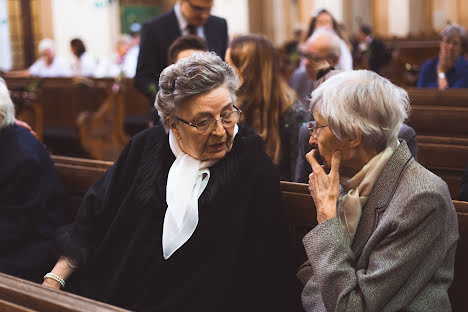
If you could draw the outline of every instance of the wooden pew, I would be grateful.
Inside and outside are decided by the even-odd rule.
[[[435,40],[402,39],[396,40],[388,40],[383,42],[394,51],[392,61],[384,70],[381,75],[389,79],[394,83],[401,86],[416,86],[417,81],[422,64],[427,60],[438,56],[440,45],[440,40]]]
[[[97,181],[113,163],[111,162],[77,158],[55,155],[50,156],[54,162],[60,178],[69,193],[69,202],[70,220],[72,220],[81,203],[82,199],[89,187]]]
[[[285,207],[291,234],[291,245],[293,249],[295,258],[295,266],[298,267],[306,260],[305,250],[302,244],[302,238],[307,232],[317,225],[315,206],[313,200],[308,191],[307,184],[287,182],[281,181],[281,188],[284,207]],[[69,191],[74,197],[75,209],[89,186],[96,182],[102,175],[112,164],[111,162],[101,162],[92,160],[55,156],[51,156],[63,182]],[[468,302],[464,296],[465,289],[468,287],[468,267],[465,266],[468,261],[468,202],[453,201],[457,212],[459,227],[460,238],[458,242],[455,264],[455,276],[454,281],[449,290],[449,293],[454,311],[466,311],[468,308]]]
[[[23,312],[41,311],[54,312],[123,312],[128,310],[123,309],[100,302],[82,297],[62,291],[54,290],[43,287],[37,284],[1,273],[0,274],[0,311]]]
[[[408,124],[414,128],[416,132],[418,141],[418,161],[424,166],[439,176],[448,184],[452,199],[458,199],[459,190],[464,170],[468,161],[468,89],[452,89],[441,91],[435,89],[407,88],[411,103],[411,111]]]
[[[309,194],[307,184],[286,182],[282,181],[281,186],[283,197],[283,201],[289,220],[292,241],[296,259],[296,265],[303,263],[306,259],[306,255],[302,242],[302,237],[317,224],[316,217],[316,210],[312,198]],[[468,286],[468,268],[466,264],[468,263],[468,202],[453,201],[457,213],[460,237],[458,242],[455,263],[455,271],[454,280],[449,290],[453,311],[468,311],[468,300],[465,299],[465,293]]]
[[[6,82],[12,93],[13,99],[17,106],[18,118],[30,123],[37,131],[40,138],[53,154],[104,160],[115,160],[129,137],[125,131],[126,128],[131,135],[147,127],[150,113],[147,100],[133,86],[133,79],[118,80],[118,89],[114,79],[62,78],[5,78]]]

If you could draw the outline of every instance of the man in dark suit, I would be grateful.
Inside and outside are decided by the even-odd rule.
[[[380,40],[372,36],[372,30],[370,26],[365,24],[361,24],[357,36],[358,41],[358,45],[354,54],[354,58],[360,62],[364,63],[363,66],[375,72],[380,74],[380,70],[391,61],[391,55],[387,51],[385,44]]]
[[[311,167],[309,163],[306,159],[305,155],[312,150],[313,147],[309,144],[310,134],[308,127],[308,122],[301,127],[299,131],[298,142],[298,153],[296,165],[294,181],[301,183],[307,183],[309,179],[309,175],[312,171]],[[409,149],[413,157],[417,160],[417,154],[418,150],[417,143],[416,134],[413,128],[403,123],[398,135],[399,139],[402,139],[406,141]]]
[[[214,2],[213,0],[179,0],[171,11],[150,20],[143,25],[141,36],[141,42],[136,73],[134,80],[136,88],[146,96],[150,101],[150,105],[153,106],[160,74],[169,63],[168,58],[168,49],[172,42],[180,36],[188,34],[194,34],[199,36],[207,42],[209,50],[215,52],[223,58],[227,49],[228,39],[227,24],[226,20],[221,18],[209,15]],[[158,119],[158,115],[153,115],[154,122]]]

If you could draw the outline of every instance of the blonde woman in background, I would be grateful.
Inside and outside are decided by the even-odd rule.
[[[283,79],[280,72],[280,55],[269,40],[259,35],[247,35],[235,38],[230,44],[226,54],[226,61],[232,65],[237,71],[241,81],[241,85],[237,94],[239,106],[243,112],[243,121],[255,130],[264,140],[266,153],[270,156],[274,163],[279,166],[281,180],[291,180],[294,172],[297,150],[298,131],[303,122],[308,121],[309,114],[296,99],[296,95]]]

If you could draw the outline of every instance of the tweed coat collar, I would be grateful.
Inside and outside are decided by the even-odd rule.
[[[393,196],[396,189],[402,173],[407,164],[412,160],[412,156],[404,140],[400,140],[400,144],[395,151],[385,166],[381,174],[377,180],[366,204],[363,208],[362,216],[352,245],[352,250],[357,260],[364,247],[378,223],[376,217],[378,213],[383,213],[388,205]]]

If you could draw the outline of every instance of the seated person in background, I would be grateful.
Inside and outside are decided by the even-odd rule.
[[[459,25],[453,24],[448,26],[441,32],[441,39],[439,55],[437,58],[426,61],[422,66],[419,78],[417,83],[417,87],[437,88],[441,90],[449,88],[468,88],[468,61],[463,57],[462,53],[466,46],[467,34],[466,29]]]
[[[363,69],[369,69],[375,72],[380,74],[381,68],[390,62],[391,56],[386,50],[385,44],[381,40],[377,39],[372,36],[372,30],[370,26],[365,24],[361,24],[359,28],[357,35],[358,42],[354,53],[355,67],[359,64],[363,66]]]
[[[74,76],[93,76],[96,68],[96,61],[93,56],[86,52],[86,48],[82,40],[78,38],[73,38],[70,42],[71,51],[75,58],[71,66],[72,70]]]
[[[345,37],[338,24],[336,20],[329,11],[325,9],[321,9],[315,14],[311,20],[309,25],[309,29],[307,33],[307,38],[313,35],[317,30],[321,29],[325,29],[334,32],[338,36],[338,40],[340,48],[340,57],[338,62],[335,67],[340,70],[353,70],[353,61],[351,53],[350,48],[344,38]]]
[[[60,182],[54,166],[47,152],[39,141],[26,129],[15,124],[14,107],[4,82],[0,79],[0,216],[0,272],[37,282],[42,282],[44,273],[56,260],[56,255],[54,251],[55,232],[58,227],[64,225],[68,220],[65,190]]]
[[[54,42],[50,38],[45,38],[40,41],[38,48],[39,55],[39,59],[34,63],[26,70],[22,70],[5,73],[5,77],[26,77],[30,76],[45,77],[69,77],[73,74],[70,65],[67,61],[60,57],[55,54]]]
[[[316,30],[313,35],[307,39],[300,50],[300,54],[302,58],[301,66],[295,70],[288,84],[296,91],[297,97],[301,103],[304,109],[308,110],[310,102],[309,101],[310,95],[313,89],[317,74],[316,63],[327,62],[327,67],[331,66],[335,67],[339,62],[341,55],[340,45],[338,36],[332,32],[324,29]]]
[[[116,45],[116,49],[115,53],[111,58],[105,57],[101,58],[95,72],[95,77],[99,78],[114,77],[112,78],[121,77],[125,77],[132,78],[134,73],[126,71],[125,64],[125,59],[128,51],[129,51],[132,41],[130,35],[122,34],[118,39]]]
[[[138,57],[140,49],[140,38],[141,24],[137,23],[133,23],[130,27],[130,32],[131,42],[130,47],[125,57],[125,60],[123,66],[123,71],[130,77],[134,77],[136,72]]]
[[[265,150],[275,164],[279,166],[281,180],[292,181],[294,174],[297,149],[297,137],[300,126],[306,121],[310,119],[310,114],[296,98],[294,91],[287,84],[280,72],[280,54],[267,39],[259,35],[238,36],[230,43],[226,55],[226,61],[233,66],[239,75],[241,85],[237,93],[239,106],[243,112],[242,120],[262,137],[265,143]]]
[[[315,123],[311,121],[304,124],[299,131],[298,150],[294,181],[300,183],[308,183],[309,175],[312,171],[312,169],[306,158],[306,154],[316,147],[312,146],[310,131],[314,127]],[[417,156],[418,150],[416,134],[413,128],[403,123],[401,128],[398,134],[398,138],[405,140],[413,157],[417,160]],[[341,72],[342,71],[331,71],[322,78],[317,81],[316,86],[318,85],[327,79]]]
[[[281,201],[278,172],[264,151],[261,138],[251,130],[238,124],[241,112],[236,106],[236,92],[239,81],[233,69],[212,52],[194,55],[166,68],[161,75],[155,105],[161,117],[161,123],[134,136],[124,149],[118,160],[95,185],[90,188],[84,198],[75,221],[60,234],[58,241],[62,256],[50,274],[46,275],[43,285],[58,289],[70,277],[70,290],[84,296],[136,311],[291,311],[294,305],[294,276],[289,250],[289,236]],[[79,270],[72,274],[73,269],[78,266]]]
[[[176,39],[170,46],[168,51],[168,55],[169,63],[168,65],[177,63],[181,59],[186,58],[196,53],[200,53],[208,51],[208,47],[205,41],[198,36],[194,35],[185,35]]]
[[[455,254],[458,237],[458,225],[456,213],[446,183],[414,160],[404,140],[398,140],[398,133],[410,107],[407,92],[389,81],[370,71],[361,70],[343,72],[329,78],[312,93],[311,104],[316,123],[311,132],[311,142],[319,147],[306,156],[314,172],[309,176],[309,189],[315,203],[318,225],[302,239],[309,260],[299,269],[298,278],[303,283],[302,302],[306,311],[451,311],[448,289],[453,279]],[[320,166],[316,159],[319,155],[323,158],[324,168]]]
[[[464,201],[468,201],[468,162],[463,176],[461,185],[460,190],[459,200]]]

